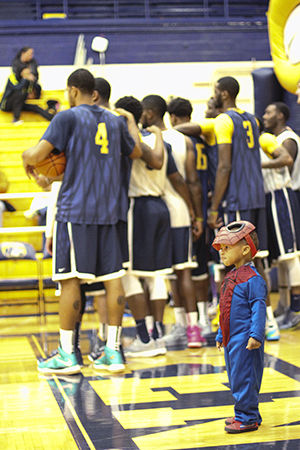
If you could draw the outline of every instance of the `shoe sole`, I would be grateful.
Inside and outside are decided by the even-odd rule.
[[[196,343],[192,342],[194,343],[188,343],[188,348],[202,348],[203,346],[204,345],[200,342],[194,342]]]
[[[152,357],[161,355],[165,355],[167,351],[166,347],[165,349],[157,349],[139,352],[126,352],[125,350],[125,356],[128,357]]]
[[[38,370],[40,373],[47,374],[64,374],[69,375],[76,374],[81,372],[81,366],[77,365],[76,366],[63,368],[64,369],[58,369],[40,368],[38,366]]]
[[[115,373],[120,372],[125,370],[125,365],[120,364],[118,365],[111,366],[107,365],[95,365],[94,363],[93,367],[95,370],[104,371],[102,370],[108,371],[112,373]]]
[[[270,337],[266,336],[266,340],[269,341],[279,341],[280,340],[280,336],[272,337],[273,336]]]
[[[228,427],[225,427],[225,431],[230,434],[239,434],[241,433],[254,431],[258,430],[258,427],[257,427],[250,429],[249,428],[247,429],[234,430]]]

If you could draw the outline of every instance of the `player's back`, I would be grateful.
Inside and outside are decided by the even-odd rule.
[[[65,148],[61,149],[66,153],[67,163],[62,186],[59,196],[57,219],[63,221],[68,221],[76,223],[101,224],[117,223],[119,214],[120,188],[121,152],[124,147],[124,139],[126,125],[122,118],[117,116],[106,110],[95,105],[81,105],[64,112],[67,120],[61,122],[65,127],[61,130],[65,137]]]
[[[152,196],[162,196],[164,192],[167,178],[167,170],[168,155],[166,149],[164,149],[164,159],[162,168],[158,170],[150,168],[142,159],[133,160],[129,189],[129,197]],[[144,131],[142,134],[142,141],[151,148],[154,148],[156,139],[155,134]]]
[[[264,190],[258,139],[259,139],[259,132],[257,123],[255,117],[250,113],[243,111],[234,109],[230,109],[223,114],[230,116],[233,123],[231,170],[229,184],[225,197],[226,208],[231,211],[261,208],[265,206]]]

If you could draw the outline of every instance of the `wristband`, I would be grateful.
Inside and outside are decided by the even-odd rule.
[[[214,215],[218,215],[218,211],[214,211],[212,210],[211,209],[210,214]]]
[[[195,219],[196,221],[203,222],[203,218],[201,217],[195,217]]]

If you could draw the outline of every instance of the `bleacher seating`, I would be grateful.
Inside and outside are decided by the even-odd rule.
[[[22,164],[22,152],[31,146],[36,144],[41,137],[49,122],[34,113],[22,112],[21,117],[24,123],[16,127],[12,122],[12,114],[0,111],[0,133],[1,137],[0,156],[0,166],[7,176],[9,183],[8,193],[0,195],[15,207],[16,212],[3,212],[3,226],[0,230],[0,243],[21,242],[29,244],[33,254],[31,259],[13,258],[3,258],[0,262],[1,273],[0,282],[0,306],[19,305],[38,305],[37,311],[41,318],[45,321],[45,303],[54,297],[55,287],[51,279],[51,271],[52,259],[43,259],[42,249],[43,245],[42,235],[44,227],[39,227],[37,217],[25,218],[24,211],[29,209],[33,196],[38,194],[45,195],[34,181],[28,179]],[[48,99],[57,99],[65,109],[67,106],[63,91],[50,91],[42,93],[42,99],[29,101],[35,103],[44,108]],[[10,314],[8,309],[2,307],[0,311],[5,310],[5,314]]]
[[[151,0],[136,0],[132,1],[126,0],[49,0],[16,0],[6,1],[0,0],[0,20],[37,20],[42,19],[45,13],[65,13],[68,20],[102,19],[106,18],[113,19],[138,17],[138,18],[161,17],[167,18],[180,17],[247,17],[264,15],[268,4],[268,0],[202,0],[204,1],[194,0],[185,1],[179,0],[163,0],[159,1]]]

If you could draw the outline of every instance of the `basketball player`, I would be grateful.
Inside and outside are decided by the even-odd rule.
[[[292,189],[294,180],[300,179],[298,172],[300,168],[296,165],[300,162],[300,138],[285,124],[289,117],[289,109],[284,103],[278,102],[267,106],[263,118],[265,128],[274,133],[274,147],[280,145],[289,153],[291,160],[291,175],[287,166],[281,168],[265,169],[263,171],[265,188],[270,259],[278,262],[278,284],[280,297],[277,320],[281,329],[292,328],[300,322],[300,263],[299,259],[300,241],[300,205],[298,201],[296,192]],[[266,156],[262,155],[262,161],[266,161]]]
[[[290,112],[288,106],[282,102],[275,102],[267,106],[263,117],[264,125],[267,131],[272,132],[276,137],[278,144],[282,145],[286,148],[293,159],[293,164],[289,171],[291,171],[292,189],[296,192],[300,205],[300,138],[291,128],[287,126],[287,122],[290,116]]]
[[[149,165],[140,160],[134,161],[130,180],[129,195],[131,202],[128,219],[130,257],[130,268],[122,281],[124,286],[127,301],[136,321],[138,335],[131,345],[125,349],[126,356],[154,356],[166,353],[165,345],[161,339],[162,333],[162,324],[164,308],[168,295],[163,275],[172,272],[172,265],[170,225],[170,217],[168,209],[162,197],[164,193],[167,180],[167,176],[185,199],[191,210],[193,209],[186,186],[176,167],[170,148],[165,149],[163,165],[160,170],[150,170]],[[138,124],[142,113],[142,105],[138,100],[132,97],[125,97],[117,101],[116,106],[132,111]],[[146,316],[150,321],[150,317],[143,288],[139,278],[144,280],[148,289],[155,322],[147,327]],[[158,127],[153,125],[142,132],[142,140],[153,148],[154,135],[148,131],[163,133]],[[153,328],[151,334],[147,328]]]
[[[265,197],[259,147],[259,131],[257,121],[253,115],[236,107],[236,98],[239,92],[239,84],[235,78],[228,76],[219,79],[215,85],[214,96],[217,108],[221,108],[224,112],[216,117],[214,126],[218,147],[218,164],[214,191],[212,197],[211,208],[208,214],[208,224],[213,228],[218,226],[219,206],[223,207],[225,224],[237,220],[247,220],[255,225],[258,233],[261,251],[267,252]],[[272,308],[268,299],[267,314],[266,337],[270,340],[279,339],[279,332],[277,324],[274,318]],[[255,258],[256,267],[263,274],[263,266],[260,258]]]
[[[174,129],[167,129],[164,123],[164,116],[167,110],[167,106],[165,100],[161,97],[157,95],[149,95],[142,100],[143,110],[141,121],[144,127],[151,125],[157,125],[162,131],[164,141],[171,145],[174,158],[179,172],[186,180],[190,190],[196,217],[191,218],[186,204],[174,189],[170,182],[167,181],[164,198],[170,212],[172,242],[173,266],[177,279],[177,287],[179,295],[183,297],[187,312],[188,325],[187,329],[188,347],[201,347],[204,341],[198,323],[198,317],[195,292],[191,277],[191,268],[196,266],[191,257],[191,219],[196,233],[196,237],[200,237],[203,221],[201,203],[201,186],[196,169],[195,164],[194,149],[191,140]]]
[[[81,313],[80,280],[104,281],[107,297],[108,318],[109,322],[107,344],[101,361],[104,368],[108,366],[111,371],[124,370],[124,364],[119,348],[120,342],[121,324],[124,308],[124,294],[121,282],[123,274],[121,249],[116,226],[119,218],[120,184],[120,154],[122,153],[134,158],[140,157],[142,153],[137,128],[133,120],[127,123],[134,139],[129,135],[125,120],[94,104],[93,97],[95,82],[90,72],[84,69],[78,69],[69,76],[67,86],[71,109],[57,114],[37,145],[23,153],[23,163],[28,176],[34,171],[34,164],[44,160],[54,147],[66,153],[67,163],[63,181],[58,197],[56,219],[53,243],[54,270],[53,279],[61,282],[61,294],[59,307],[60,327],[60,346],[56,355],[38,364],[38,370],[43,373],[59,373],[72,374],[81,371],[74,349],[74,329]]]
[[[207,149],[204,140],[200,137],[191,137],[194,148],[194,154],[196,169],[201,183],[202,195],[203,232],[199,239],[193,242],[193,258],[198,262],[198,267],[192,270],[192,278],[194,283],[196,294],[199,317],[199,324],[202,330],[203,336],[210,333],[211,329],[207,311],[209,279],[207,262],[208,250],[206,243],[206,221],[208,205],[208,190],[209,186],[208,179],[208,160]],[[179,97],[172,100],[168,105],[168,112],[170,116],[170,120],[171,124],[174,128],[179,125],[190,122],[193,109],[189,100]],[[185,330],[180,323],[176,323],[177,309],[184,306],[179,303],[180,297],[174,296],[175,306],[174,310],[175,318],[175,324],[173,332],[169,335],[169,339],[174,333],[174,339],[185,334]]]

